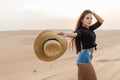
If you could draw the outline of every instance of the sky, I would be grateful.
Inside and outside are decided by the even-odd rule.
[[[104,19],[104,22],[100,29],[120,29],[120,21],[119,23],[120,17],[120,7],[119,0],[0,0],[0,30],[17,30],[36,29],[34,30],[43,29],[71,29],[75,28],[76,23],[78,18],[83,11],[87,9],[91,9],[90,10],[95,12],[96,13]]]

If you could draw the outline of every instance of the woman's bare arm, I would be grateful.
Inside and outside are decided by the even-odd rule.
[[[98,22],[103,23],[104,21],[101,17],[94,12],[92,12],[93,16],[95,17]]]
[[[70,33],[60,32],[56,34],[66,37],[68,37],[72,38],[77,36],[77,33]]]

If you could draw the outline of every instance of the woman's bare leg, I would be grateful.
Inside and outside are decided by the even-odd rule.
[[[78,66],[78,80],[84,80],[83,77],[83,75],[81,73],[81,69],[79,65]]]
[[[77,64],[78,66],[78,80],[97,80],[97,79],[94,68],[93,67],[91,63],[87,64]]]

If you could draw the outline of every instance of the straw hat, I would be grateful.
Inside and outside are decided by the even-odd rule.
[[[41,32],[36,39],[34,43],[34,50],[37,57],[41,60],[46,61],[50,61],[54,60],[58,58],[64,54],[67,48],[67,40],[63,37],[59,35],[57,35],[57,33],[51,30],[46,30],[42,32]]]

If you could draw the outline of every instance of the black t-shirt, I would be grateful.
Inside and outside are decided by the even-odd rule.
[[[82,47],[83,49],[87,49],[95,47],[96,50],[96,45],[98,44],[95,43],[96,39],[96,35],[94,31],[94,30],[98,28],[101,24],[100,22],[96,22],[96,23],[90,26],[89,29],[85,27],[81,27],[75,31],[77,34],[76,38],[80,41],[82,42]]]

